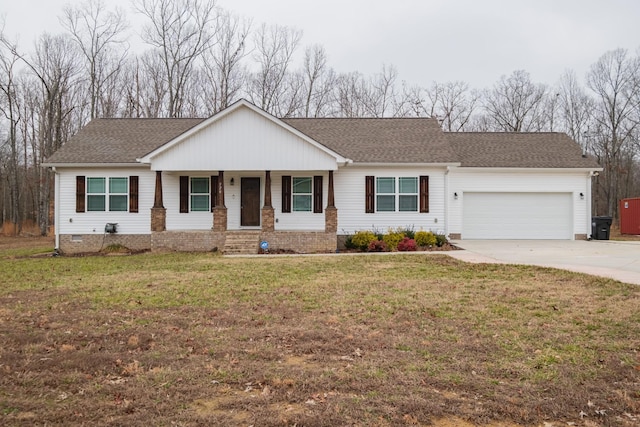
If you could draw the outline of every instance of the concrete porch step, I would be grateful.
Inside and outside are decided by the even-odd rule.
[[[225,244],[223,253],[227,255],[248,254],[254,254],[258,253],[260,238],[260,231],[228,231],[226,235]]]

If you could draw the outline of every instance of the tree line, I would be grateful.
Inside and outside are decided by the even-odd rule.
[[[489,88],[477,89],[462,81],[435,82],[426,87],[402,81],[395,66],[383,64],[379,72],[367,76],[359,72],[338,73],[331,67],[326,50],[320,45],[302,46],[302,31],[285,26],[260,24],[218,7],[213,0],[131,0],[134,11],[145,24],[133,30],[123,9],[111,8],[102,0],[87,0],[79,5],[64,7],[59,19],[65,31],[59,34],[42,33],[31,50],[25,50],[0,26],[0,219],[5,233],[19,234],[25,227],[43,234],[50,232],[53,194],[52,173],[40,165],[92,118],[109,117],[144,118],[167,117],[209,117],[243,97],[276,117],[437,117],[445,131],[565,132],[581,145],[585,153],[595,156],[604,170],[594,181],[594,215],[617,215],[617,200],[640,195],[640,175],[637,169],[640,114],[640,54],[621,49],[605,52],[591,66],[583,82],[571,69],[560,76],[556,86],[534,82],[524,69],[503,76]],[[133,50],[130,41],[138,36],[144,49]]]

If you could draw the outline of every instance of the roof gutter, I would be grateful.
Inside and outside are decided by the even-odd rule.
[[[354,166],[373,167],[417,167],[446,167],[447,169],[451,167],[458,167],[462,164],[458,163],[430,163],[408,162],[389,163],[373,162],[354,162],[353,164]]]
[[[148,165],[139,163],[54,163],[45,162],[40,165],[44,167],[59,168],[98,168],[121,167],[131,167],[148,168]]]

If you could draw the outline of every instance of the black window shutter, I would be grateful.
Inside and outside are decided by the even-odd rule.
[[[375,181],[374,176],[365,176],[365,213],[375,213]]]
[[[179,210],[180,213],[188,213],[189,209],[189,176],[180,176],[180,183],[179,188],[180,186],[179,205],[180,205]]]
[[[429,176],[419,176],[419,186],[420,194],[419,192],[420,202],[420,213],[429,213]]]
[[[138,193],[139,183],[139,176],[129,176],[129,212],[134,213],[139,213],[138,207],[139,191]]]
[[[313,192],[313,213],[323,213],[323,176],[315,176],[313,181],[314,185]]]
[[[213,211],[216,206],[217,206],[218,192],[218,176],[211,176],[210,185],[210,194],[211,210]]]
[[[76,176],[76,212],[80,213],[85,212],[85,207],[86,185],[85,176]]]
[[[291,211],[292,188],[291,185],[291,176],[282,176],[282,213],[290,213]]]

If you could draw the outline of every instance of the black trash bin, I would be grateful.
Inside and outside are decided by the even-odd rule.
[[[598,216],[592,218],[592,239],[597,240],[609,240],[610,233],[610,229],[612,222],[612,217],[608,216]]]

